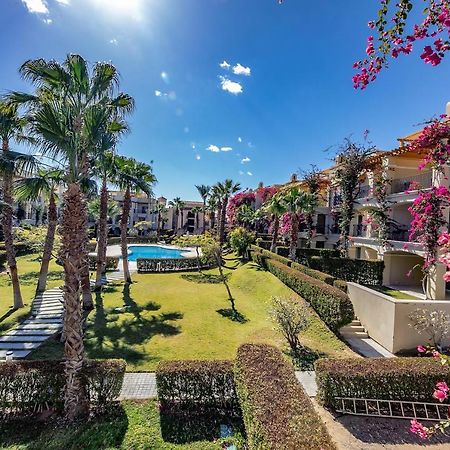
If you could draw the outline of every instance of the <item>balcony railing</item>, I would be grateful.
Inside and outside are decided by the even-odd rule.
[[[369,196],[370,192],[370,186],[366,185],[361,185],[359,189],[359,190],[358,194],[356,198],[364,198]]]
[[[340,232],[338,224],[333,224],[335,225],[329,225],[327,226],[327,230],[328,234],[340,234]]]
[[[354,225],[353,226],[353,231],[352,236],[357,237],[366,237],[367,227],[367,225],[360,224],[356,224]]]
[[[391,240],[404,242],[408,242],[409,238],[410,230],[406,228],[390,227],[390,229],[388,233],[388,239]]]
[[[432,184],[432,172],[426,172],[421,174],[409,177],[394,179],[392,181],[391,189],[391,193],[398,193],[407,191],[410,187],[412,188],[416,185],[423,189],[430,188]]]

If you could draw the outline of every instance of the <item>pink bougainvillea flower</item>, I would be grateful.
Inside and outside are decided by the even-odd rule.
[[[426,347],[422,346],[424,345],[420,345],[418,346],[417,347],[417,351],[420,353],[425,353],[427,351]]]
[[[446,382],[442,381],[443,382],[438,382],[435,387],[443,392],[447,393],[449,392],[449,388]]]
[[[450,271],[448,271],[444,274],[443,278],[445,282],[450,282]]]
[[[441,233],[438,240],[438,244],[442,246],[445,245],[447,245],[450,241],[450,234],[447,232],[445,231]]]
[[[432,352],[432,356],[435,358],[440,358],[440,353],[438,351],[434,350]]]
[[[443,390],[436,389],[433,394],[433,397],[441,402],[445,401],[446,400],[448,396],[446,392],[442,391]]]
[[[415,434],[424,439],[428,437],[429,433],[427,428],[421,424],[421,423],[414,419],[415,420],[411,420],[411,424],[410,431]]]

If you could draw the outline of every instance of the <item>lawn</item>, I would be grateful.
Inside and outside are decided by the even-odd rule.
[[[6,271],[0,272],[0,332],[3,332],[16,325],[19,321],[23,320],[30,311],[31,303],[34,297],[40,266],[39,256],[35,254],[17,257],[17,263],[19,274],[22,295],[25,307],[15,311],[12,307],[13,298],[10,278]],[[63,269],[51,260],[49,271],[48,288],[55,287],[63,284]]]
[[[383,286],[369,286],[370,288],[389,296],[397,299],[408,300],[419,300],[419,297],[413,296],[411,295],[398,290]]]
[[[218,426],[213,426],[209,436],[201,435],[205,427],[193,428],[192,423],[183,428],[189,429],[188,435],[184,435],[179,423],[166,423],[160,420],[156,402],[151,400],[143,402],[123,402],[120,406],[109,411],[107,415],[97,419],[65,427],[49,423],[45,424],[30,420],[5,423],[0,423],[0,448],[4,450],[61,450],[90,450],[111,449],[138,450],[142,449],[205,450],[222,449],[224,443],[235,443],[238,449],[243,447],[238,443],[243,440],[239,435],[235,438],[212,440],[218,437]],[[197,430],[199,440],[194,443],[193,435]],[[183,444],[176,444],[171,442],[190,442]]]
[[[161,360],[184,359],[233,359],[240,344],[250,342],[265,342],[284,347],[284,342],[268,317],[271,297],[276,295],[297,296],[293,292],[271,274],[262,270],[252,263],[242,265],[231,259],[226,270],[237,308],[244,320],[240,322],[233,321],[227,315],[230,307],[223,284],[216,282],[217,270],[208,271],[208,282],[198,282],[198,274],[133,274],[134,283],[129,287],[119,283],[108,286],[103,294],[95,297],[96,309],[88,316],[85,343],[90,358],[125,358],[129,371],[154,371]],[[330,331],[311,309],[310,326],[302,338],[302,342],[316,352],[326,356],[347,357],[355,354]],[[30,355],[29,359],[61,357],[61,344],[54,341],[47,343]]]

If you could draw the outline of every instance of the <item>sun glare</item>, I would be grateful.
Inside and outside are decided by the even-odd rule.
[[[125,18],[132,19],[136,21],[143,21],[145,18],[145,10],[149,3],[152,3],[147,0],[89,0],[92,4],[111,16],[113,16],[116,18]]]

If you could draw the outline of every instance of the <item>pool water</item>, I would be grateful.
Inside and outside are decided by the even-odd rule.
[[[129,258],[128,256],[129,261],[135,261],[139,258],[155,258],[159,259],[172,258],[178,259],[185,258],[181,255],[187,251],[184,249],[169,248],[157,246],[134,246],[129,246]]]

